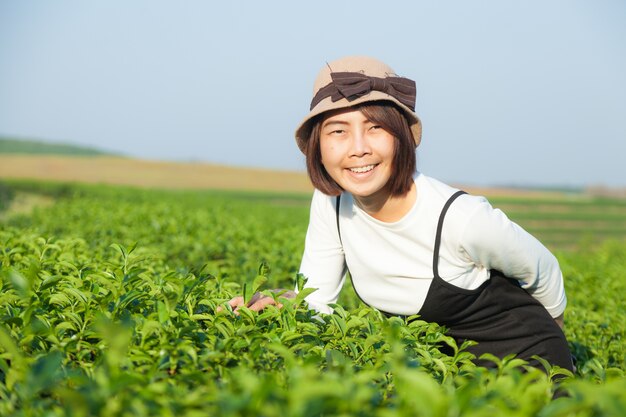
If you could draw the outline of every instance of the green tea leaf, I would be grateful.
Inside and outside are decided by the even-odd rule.
[[[263,275],[258,275],[254,280],[252,286],[252,294],[254,294],[260,291],[260,289],[268,280],[267,276]]]
[[[170,318],[169,309],[167,306],[165,302],[159,300],[158,302],[157,300],[157,309],[159,321],[162,325],[168,322]]]
[[[300,290],[297,295],[295,299],[295,303],[297,304],[303,301],[307,296],[316,291],[317,291],[317,288],[305,288],[301,290]]]

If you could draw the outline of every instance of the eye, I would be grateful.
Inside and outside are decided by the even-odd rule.
[[[370,131],[374,131],[383,129],[384,128],[380,125],[371,125],[369,129]]]
[[[330,135],[341,135],[345,133],[345,130],[343,129],[332,129],[334,130],[330,130],[325,134]]]

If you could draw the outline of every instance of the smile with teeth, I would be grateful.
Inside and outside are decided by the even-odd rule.
[[[356,173],[363,173],[368,172],[375,168],[375,166],[378,164],[370,164],[372,165],[368,165],[360,167],[349,168],[350,171]]]

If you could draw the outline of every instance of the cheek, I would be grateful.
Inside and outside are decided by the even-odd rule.
[[[325,165],[328,163],[332,163],[333,160],[337,158],[335,157],[336,153],[336,149],[332,144],[321,142],[320,145],[321,162]]]
[[[396,140],[394,137],[390,137],[385,140],[382,145],[381,149],[379,150],[381,154],[383,154],[387,157],[392,159],[395,155],[395,146]]]

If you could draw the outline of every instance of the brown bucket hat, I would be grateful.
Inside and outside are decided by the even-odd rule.
[[[422,129],[420,120],[415,113],[416,86],[414,81],[403,77],[398,77],[388,65],[374,58],[363,56],[349,56],[329,63],[321,69],[315,81],[313,92],[314,96],[311,103],[310,112],[300,124],[296,130],[295,134],[297,145],[302,152],[306,154],[306,143],[309,138],[312,119],[316,116],[331,110],[345,108],[372,101],[390,101],[396,104],[404,113],[409,123],[417,147],[421,141]]]

